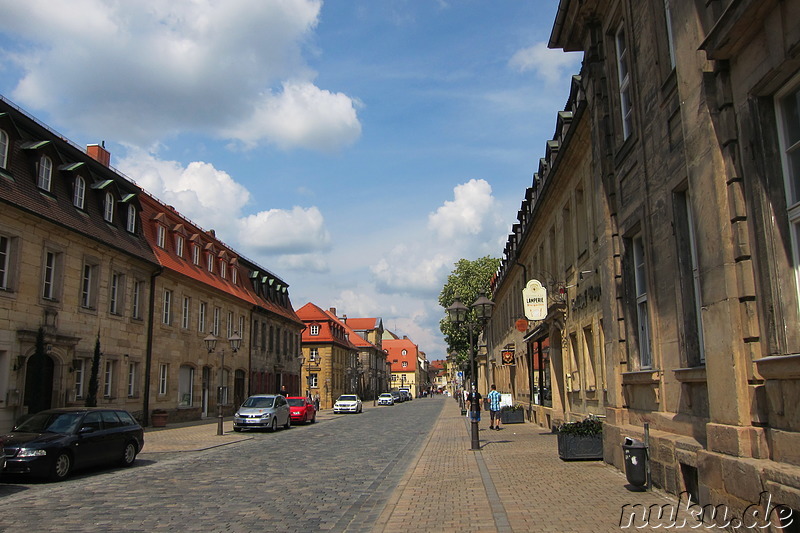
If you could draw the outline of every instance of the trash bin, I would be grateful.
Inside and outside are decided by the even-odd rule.
[[[629,437],[626,437],[622,446],[624,454],[625,467],[627,480],[632,485],[638,488],[646,488],[647,482],[647,463],[648,457],[647,452],[647,448],[643,442]]]

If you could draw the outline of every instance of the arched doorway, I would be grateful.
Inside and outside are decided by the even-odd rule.
[[[52,358],[46,354],[34,352],[32,356],[28,358],[26,365],[24,403],[28,408],[28,413],[33,414],[52,407],[52,401],[54,370],[55,365]]]

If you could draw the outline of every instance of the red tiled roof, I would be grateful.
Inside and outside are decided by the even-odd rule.
[[[346,322],[353,330],[373,330],[377,329],[380,324],[381,318],[348,318]]]
[[[352,319],[342,320],[330,311],[324,311],[328,316],[344,327],[352,344],[360,348],[371,348],[377,350],[377,347],[362,337],[357,333],[352,325],[352,321],[360,319]]]
[[[296,311],[298,316],[306,325],[306,329],[302,333],[301,339],[303,343],[311,344],[324,343],[335,343],[350,349],[358,349],[355,345],[346,338],[344,334],[347,330],[344,324],[333,315],[323,310],[314,304],[309,302]],[[311,335],[311,325],[316,325],[320,327],[318,335]],[[340,335],[337,335],[337,330]]]
[[[418,347],[410,340],[406,338],[400,339],[387,339],[382,342],[383,349],[388,353],[387,359],[391,364],[391,372],[407,372],[416,371],[417,363]],[[401,354],[403,350],[406,350],[406,355]],[[402,362],[408,363],[404,368]]]

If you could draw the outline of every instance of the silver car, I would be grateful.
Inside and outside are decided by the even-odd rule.
[[[260,429],[267,428],[273,431],[280,425],[287,429],[291,427],[290,408],[285,396],[279,395],[263,395],[251,395],[240,407],[234,415],[234,431],[238,432],[244,429]]]
[[[334,414],[345,413],[343,412],[362,413],[362,403],[357,395],[341,395],[336,401],[333,408]]]

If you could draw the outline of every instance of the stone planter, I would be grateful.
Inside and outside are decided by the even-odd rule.
[[[157,410],[152,412],[151,419],[151,423],[152,427],[166,427],[168,415],[166,411],[159,411]]]
[[[518,410],[510,411],[509,410],[503,411],[501,409],[501,422],[504,424],[509,424],[524,423],[525,419],[524,410],[519,408]]]
[[[578,435],[557,433],[559,457],[564,461],[579,460],[601,460],[603,457],[603,445],[602,434],[592,435]]]

